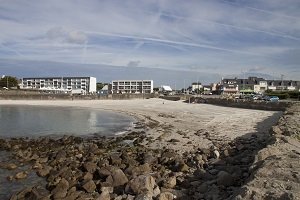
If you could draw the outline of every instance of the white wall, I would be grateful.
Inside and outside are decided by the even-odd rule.
[[[95,93],[96,91],[96,86],[97,82],[95,77],[90,77],[89,94],[90,93]]]

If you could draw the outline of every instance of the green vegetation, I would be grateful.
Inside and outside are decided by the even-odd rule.
[[[0,79],[0,88],[7,87],[7,88],[16,87],[18,86],[18,79],[16,77],[8,76],[4,76],[4,77]]]
[[[100,83],[100,82],[96,84],[97,90],[97,91],[102,89],[104,86],[110,84],[108,83]]]

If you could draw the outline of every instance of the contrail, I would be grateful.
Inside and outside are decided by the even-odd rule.
[[[161,43],[172,44],[185,46],[201,48],[204,48],[217,50],[230,52],[237,53],[241,54],[254,55],[262,57],[263,56],[261,54],[259,54],[251,52],[230,49],[218,47],[210,45],[194,43],[185,42],[177,41],[162,39],[155,38],[143,37],[128,35],[123,35],[111,33],[99,32],[92,32],[86,31],[86,33],[100,35],[105,36],[122,38],[131,39],[136,39],[141,40],[154,42]],[[268,56],[264,56],[263,57],[267,57]]]
[[[281,14],[276,13],[268,10],[262,9],[257,8],[248,6],[244,6],[239,3],[226,1],[227,0],[220,0],[228,4],[234,5],[238,5],[248,9],[257,11],[273,15],[277,16],[282,17],[288,18],[296,20],[300,20],[300,18],[293,16]]]
[[[216,22],[209,20],[202,19],[198,19],[183,17],[175,15],[167,14],[160,14],[169,17],[173,17],[173,18],[189,20],[193,21],[209,23],[226,27],[242,30],[256,32],[264,33],[267,34],[284,38],[292,39],[293,40],[300,41],[300,38],[299,38],[285,34],[286,33],[271,31],[267,31],[259,29],[250,28],[248,27],[244,27],[228,24],[217,22]]]

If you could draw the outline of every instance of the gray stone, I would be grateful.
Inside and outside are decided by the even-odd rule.
[[[18,172],[15,176],[15,179],[23,179],[27,178],[27,174],[28,176],[27,172],[23,171],[22,172]]]
[[[44,168],[38,170],[37,173],[38,176],[44,177],[48,175],[50,173],[51,167],[47,166],[42,167]]]
[[[198,187],[198,191],[201,193],[203,193],[207,192],[208,188],[208,184],[207,183],[203,183]]]
[[[234,181],[232,175],[227,172],[223,171],[220,171],[217,176],[217,184],[219,185],[228,186],[232,186]]]
[[[62,178],[58,184],[56,186],[51,192],[51,195],[52,193],[54,199],[57,199],[66,197],[67,193],[67,191],[69,188],[69,184],[67,180],[63,178]]]
[[[123,185],[128,182],[128,178],[127,177],[121,169],[116,169],[112,171],[112,175],[113,183],[112,183],[115,188],[115,186],[119,186]]]
[[[164,180],[163,185],[165,188],[174,188],[176,185],[176,177],[174,176],[170,177],[169,177]]]
[[[158,200],[173,200],[175,197],[172,193],[168,192],[164,192],[160,194]]]
[[[84,167],[86,171],[91,173],[92,174],[96,171],[97,167],[96,163],[90,162],[86,162],[84,165]]]
[[[82,187],[83,187],[86,192],[90,193],[95,191],[96,187],[96,186],[93,180],[91,180],[87,181],[86,183],[84,183]]]
[[[148,192],[153,195],[153,190],[155,185],[155,181],[153,177],[149,175],[141,175],[131,180],[128,185],[135,194],[145,194],[143,193]]]

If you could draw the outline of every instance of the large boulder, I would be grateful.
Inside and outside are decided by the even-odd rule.
[[[57,199],[66,197],[68,189],[69,189],[69,183],[66,179],[62,178],[58,184],[56,186],[51,192],[52,195],[54,199]]]
[[[158,200],[172,200],[176,197],[171,193],[169,192],[164,192],[160,194],[158,198]]]
[[[90,172],[92,174],[96,171],[97,167],[97,164],[93,162],[86,162],[84,165],[84,169],[88,172]]]
[[[176,177],[175,176],[171,176],[171,177],[166,178],[163,183],[163,186],[166,188],[174,188],[176,185]]]
[[[27,172],[23,171],[20,172],[19,172],[15,175],[15,179],[23,179],[27,178],[27,174],[28,176]]]
[[[96,187],[96,186],[93,180],[90,180],[88,181],[82,185],[83,188],[86,192],[90,193],[95,191]]]
[[[142,194],[149,193],[153,195],[153,190],[155,186],[156,185],[155,180],[152,176],[148,175],[141,175],[131,180],[128,184],[129,188],[136,194]]]
[[[128,178],[127,177],[121,169],[114,169],[111,174],[113,182],[112,180],[112,184],[114,187],[123,185],[127,183],[128,182]]]
[[[232,176],[232,175],[227,172],[223,171],[220,171],[217,176],[217,184],[219,185],[228,186],[232,186],[234,182],[234,180]]]
[[[52,168],[48,166],[44,166],[43,168],[38,170],[37,173],[37,175],[43,177],[47,176],[50,172],[50,171]]]

